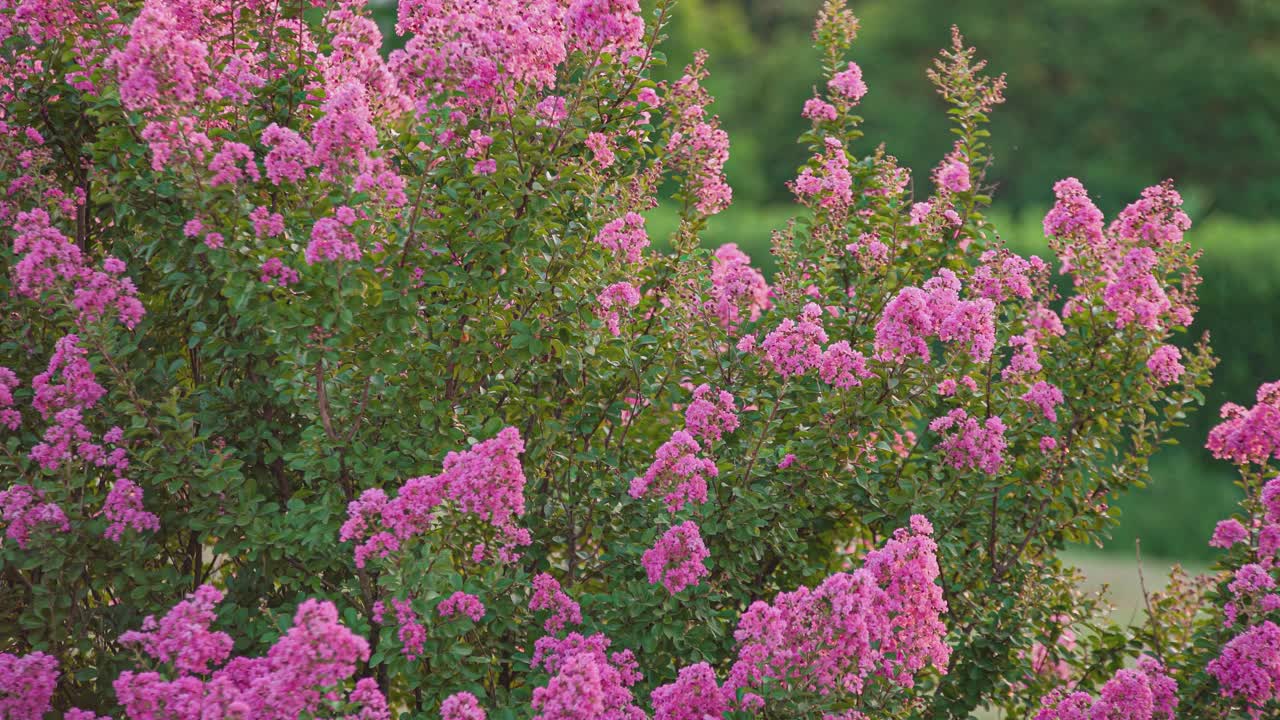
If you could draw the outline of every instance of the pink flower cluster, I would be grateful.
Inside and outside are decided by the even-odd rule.
[[[710,299],[707,304],[719,319],[721,326],[733,330],[743,318],[753,321],[769,306],[769,287],[762,273],[751,265],[750,257],[741,251],[736,244],[729,243],[717,248],[713,257],[710,277],[712,286]]]
[[[1193,263],[1188,263],[1182,238],[1191,221],[1181,209],[1182,199],[1169,182],[1143,190],[1142,198],[1126,207],[1104,231],[1102,216],[1078,181],[1070,177],[1054,185],[1058,200],[1044,220],[1044,229],[1062,262],[1062,270],[1076,272],[1075,282],[1082,293],[1068,300],[1066,315],[1083,302],[1093,302],[1097,286],[1101,288],[1099,299],[1115,317],[1116,328],[1132,326],[1159,331],[1170,325],[1189,325],[1194,317],[1195,287],[1200,282]]]
[[[339,689],[370,656],[367,642],[340,624],[335,605],[312,599],[300,604],[290,629],[261,657],[238,657],[227,660],[232,646],[228,636],[208,629],[214,617],[214,607],[222,595],[205,585],[158,622],[153,620],[142,632],[125,634],[121,641],[139,645],[143,652],[159,662],[172,662],[178,676],[168,680],[155,671],[123,672],[114,684],[117,697],[129,720],[156,720],[167,717],[215,717],[290,720],[337,707],[345,707],[349,716],[369,720],[390,720],[386,702],[372,678],[361,679],[344,699]]]
[[[295,130],[272,123],[264,129],[261,137],[262,145],[269,149],[264,159],[267,177],[276,186],[286,181],[299,182],[306,178],[308,169],[313,165],[313,151],[309,143]]]
[[[728,696],[718,683],[713,668],[704,661],[680,669],[674,682],[655,688],[651,694],[654,716],[654,720],[704,720],[708,718],[721,718],[730,711],[732,698]]]
[[[118,639],[122,645],[136,645],[140,651],[154,659],[171,665],[182,675],[208,675],[213,668],[225,662],[233,648],[233,640],[227,633],[211,631],[208,627],[217,619],[216,608],[223,598],[223,593],[212,586],[202,585],[193,593],[170,609],[160,620],[148,615],[144,620],[140,631],[127,631]]]
[[[838,115],[837,109],[832,105],[817,97],[807,99],[803,107],[802,116],[816,123],[824,121],[833,121],[837,119]]]
[[[21,416],[20,411],[14,409],[16,404],[13,393],[20,385],[19,379],[12,370],[0,365],[0,426],[5,427],[12,431],[16,431],[21,426]]]
[[[822,359],[822,344],[829,340],[822,323],[822,309],[815,303],[807,303],[797,320],[786,318],[764,338],[761,344],[765,357],[777,373],[784,377],[796,377],[818,367]]]
[[[488,110],[495,104],[520,94],[514,85],[521,82],[539,90],[554,84],[558,67],[570,52],[629,54],[639,46],[644,28],[635,0],[536,0],[532,2],[468,0],[445,2],[438,0],[412,0],[400,3],[398,33],[411,36],[403,51],[392,52],[390,65],[401,86],[415,97],[419,111],[429,111],[443,94],[452,95],[447,104],[465,109]]]
[[[985,362],[991,357],[996,341],[995,331],[994,302],[985,297],[974,300],[959,300],[960,282],[950,270],[942,269],[921,288],[904,287],[886,306],[876,327],[875,349],[877,359],[901,363],[914,356],[926,362],[930,361],[929,339],[934,336],[943,341],[967,344],[969,356],[976,362]]]
[[[649,246],[650,242],[645,227],[645,218],[637,213],[628,211],[624,216],[607,222],[595,237],[595,242],[615,253],[627,263],[640,263],[643,249]]]
[[[855,256],[863,268],[877,268],[885,266],[890,260],[890,248],[882,241],[877,233],[868,232],[860,234],[857,240],[845,246],[845,250]]]
[[[840,209],[848,208],[853,202],[852,176],[849,170],[849,158],[841,142],[833,137],[824,137],[825,153],[814,156],[809,166],[804,168],[792,185],[792,190],[803,203],[815,198],[817,207]]]
[[[862,380],[873,375],[867,367],[865,355],[852,349],[848,342],[843,340],[831,344],[823,352],[818,365],[819,376],[826,383],[840,389],[845,389],[860,386]]]
[[[620,313],[619,308],[633,308],[639,305],[640,299],[640,292],[630,282],[618,282],[609,286],[597,296],[597,314],[604,319],[606,326],[612,335],[616,337],[620,335]]]
[[[363,84],[349,80],[335,88],[329,88],[329,94],[322,106],[323,115],[312,128],[312,145],[314,152],[310,162],[320,169],[320,180],[334,182],[351,178],[355,192],[373,192],[391,206],[401,206],[407,202],[403,179],[391,169],[385,158],[372,156],[378,145],[376,130],[373,126],[367,90]]]
[[[1076,178],[1070,177],[1056,182],[1054,188],[1056,199],[1055,205],[1046,215],[1043,222],[1045,236],[1081,240],[1089,246],[1096,246],[1103,243],[1104,216],[1091,200],[1082,184]]]
[[[961,158],[949,156],[935,171],[934,180],[939,189],[949,193],[961,193],[968,192],[972,186],[969,166]]]
[[[260,282],[274,284],[284,287],[295,284],[300,280],[300,275],[296,270],[286,265],[278,258],[273,257],[264,261],[260,267]]]
[[[828,87],[835,96],[845,99],[851,104],[856,104],[864,97],[868,90],[863,78],[862,69],[855,63],[849,62],[845,69],[835,74],[828,82]]]
[[[1222,549],[1228,549],[1237,544],[1248,541],[1250,537],[1248,529],[1236,519],[1229,519],[1218,522],[1209,543],[1211,547]]]
[[[45,432],[41,442],[33,446],[29,456],[47,470],[54,470],[77,457],[94,466],[111,470],[116,478],[104,502],[103,513],[109,524],[103,536],[118,543],[128,527],[139,531],[159,529],[158,516],[143,510],[143,489],[124,475],[129,466],[126,449],[118,447],[109,451],[101,444],[92,442],[93,436],[84,423],[84,412],[94,407],[107,391],[97,382],[84,349],[79,346],[79,338],[74,334],[59,339],[47,370],[31,380],[34,391],[33,407],[54,423]],[[23,513],[22,517],[65,528],[66,519],[56,505],[42,503]],[[124,434],[118,427],[103,435],[103,444],[118,444]],[[18,527],[30,525],[24,520]]]
[[[658,448],[653,462],[642,477],[633,478],[629,490],[630,496],[637,499],[647,495],[660,494],[669,511],[675,514],[688,502],[704,503],[707,499],[707,478],[718,476],[718,469],[714,461],[697,456],[702,447],[687,430],[674,431],[670,439]]]
[[[1007,442],[1004,437],[1006,427],[999,415],[991,417],[984,422],[968,414],[964,409],[957,408],[930,422],[929,426],[932,431],[946,434],[938,447],[948,465],[959,470],[980,470],[988,474],[999,473],[1004,461],[1003,454],[1007,447]]]
[[[441,720],[486,720],[486,715],[475,696],[467,692],[458,692],[445,699],[441,706]]]
[[[1243,702],[1250,716],[1256,720],[1263,717],[1263,709],[1280,698],[1280,627],[1270,620],[1266,620],[1237,636],[1227,643],[1220,655],[1208,664],[1207,671],[1217,680],[1223,695]]]
[[[837,341],[824,349],[822,345],[827,342],[828,337],[822,323],[822,309],[815,303],[807,303],[796,321],[786,317],[760,344],[767,360],[776,372],[785,378],[799,377],[815,370],[823,381],[839,389],[846,389],[860,385],[862,379],[872,376],[863,354],[852,349],[847,341]],[[740,342],[739,349],[745,352],[752,350],[751,344],[744,345]]]
[[[1172,309],[1172,305],[1162,286],[1152,273],[1157,264],[1157,255],[1151,248],[1139,247],[1126,254],[1114,276],[1108,283],[1104,291],[1106,308],[1116,314],[1116,326],[1122,328],[1130,324],[1135,324],[1148,329],[1159,329],[1161,317]]]
[[[1206,446],[1217,459],[1226,459],[1238,464],[1252,464],[1263,465],[1273,458],[1280,459],[1280,381],[1261,385],[1256,394],[1256,404],[1248,409],[1234,403],[1224,404],[1219,413],[1223,421],[1210,431]]]
[[[122,104],[129,110],[152,110],[167,104],[182,104],[194,102],[211,83],[206,43],[188,35],[186,26],[177,16],[168,2],[153,0],[143,4],[141,11],[129,29],[129,38],[124,48],[114,53],[108,63],[119,72],[119,91]]]
[[[437,607],[438,614],[442,617],[450,617],[460,614],[464,615],[477,623],[484,618],[486,608],[477,596],[461,591],[457,591],[441,602]]]
[[[643,39],[644,31],[644,22],[640,15],[640,6],[638,0],[571,0],[566,11],[564,21],[570,48],[590,53],[606,51],[610,52],[625,51],[637,48]]]
[[[1144,188],[1139,199],[1122,210],[1108,230],[1115,236],[1158,248],[1181,242],[1186,231],[1190,229],[1191,219],[1182,209],[1183,199],[1170,183]]]
[[[128,478],[119,477],[113,484],[103,504],[103,515],[110,522],[104,533],[104,537],[117,543],[121,541],[127,528],[138,532],[159,530],[159,519],[156,515],[145,510],[143,504],[143,489]]]
[[[213,186],[240,184],[245,178],[255,181],[259,180],[260,176],[252,151],[246,144],[235,142],[229,142],[224,144],[210,162],[208,168],[212,175],[208,182]]]
[[[647,716],[635,703],[630,688],[643,678],[631,650],[608,652],[611,642],[603,633],[585,637],[577,633],[572,633],[562,640],[549,636],[541,638],[536,642],[531,666],[543,669],[552,676],[546,686],[533,689],[532,705],[536,713],[533,720],[644,720]]]
[[[1184,373],[1185,369],[1180,362],[1181,354],[1179,348],[1169,345],[1161,345],[1150,356],[1146,364],[1156,383],[1163,386],[1177,381]]]
[[[705,51],[698,51],[693,64],[687,67],[683,76],[673,84],[667,100],[672,107],[672,113],[678,120],[666,147],[673,163],[680,169],[695,208],[704,215],[714,215],[728,207],[732,199],[732,190],[726,181],[723,168],[729,156],[729,136],[720,126],[718,118],[706,115],[706,107],[713,100],[701,84],[707,75],[705,64],[707,56]]]
[[[883,548],[867,553],[863,568],[830,576],[812,591],[804,587],[778,595],[772,603],[754,602],[741,618],[735,634],[739,650],[725,688],[752,690],[774,681],[784,687],[823,693],[862,694],[871,678],[878,675],[901,687],[913,687],[915,676],[929,666],[945,673],[950,654],[942,617],[947,608],[938,579],[937,548],[927,519],[913,515],[910,529],[899,529]]]
[[[1042,708],[1034,720],[1174,720],[1177,703],[1177,683],[1169,677],[1161,664],[1151,657],[1141,656],[1136,667],[1121,669],[1105,683],[1096,699],[1081,690],[1068,694],[1058,689],[1041,699]]]
[[[542,573],[533,578],[533,592],[529,604],[529,609],[534,612],[547,611],[551,613],[544,624],[544,631],[554,634],[563,631],[567,626],[581,624],[582,618],[580,606],[565,593],[558,582],[550,574]]]
[[[103,261],[101,270],[92,270],[78,245],[55,228],[48,213],[40,208],[26,212],[19,212],[13,228],[16,234],[12,249],[19,258],[12,268],[15,294],[36,299],[47,293],[63,298],[77,313],[77,323],[83,325],[108,317],[118,320],[129,329],[133,329],[145,313],[132,280],[123,276],[126,264],[110,256]]]
[[[311,231],[310,240],[305,252],[305,258],[308,265],[314,264],[318,262],[342,260],[357,261],[362,258],[362,251],[350,228],[357,220],[355,212],[350,207],[342,206],[335,211],[334,217],[325,217],[316,221]]]
[[[1242,705],[1251,718],[1262,718],[1265,710],[1280,700],[1280,627],[1267,617],[1280,610],[1280,595],[1276,591],[1278,583],[1273,574],[1277,568],[1277,555],[1280,551],[1280,476],[1264,484],[1258,498],[1262,511],[1260,519],[1255,517],[1256,547],[1250,547],[1257,562],[1248,562],[1237,568],[1226,588],[1232,596],[1223,606],[1226,627],[1234,626],[1242,617],[1248,618],[1249,624],[1223,647],[1218,657],[1208,664],[1207,670],[1218,682],[1221,694]],[[1230,519],[1219,523],[1210,542],[1211,546],[1226,549],[1238,544],[1250,544],[1255,538],[1239,520]],[[1274,387],[1266,392],[1260,390],[1259,397],[1274,400]]]
[[[42,528],[55,532],[70,532],[70,524],[62,508],[55,503],[46,501],[44,493],[28,485],[19,484],[0,491],[0,520],[4,523],[5,537],[15,542],[20,549],[26,549],[33,531]]]
[[[686,521],[667,530],[654,546],[644,553],[642,560],[650,584],[661,583],[673,596],[689,586],[696,586],[702,578],[710,574],[704,563],[710,555],[701,537],[698,525],[692,521]]]
[[[1024,258],[1003,248],[984,251],[980,258],[981,263],[969,277],[968,282],[973,292],[982,297],[988,298],[997,303],[1011,298],[1030,299],[1033,293],[1033,284],[1038,280],[1047,279],[1048,267],[1038,256]]]
[[[403,542],[432,528],[438,507],[447,501],[454,503],[459,511],[476,517],[498,530],[506,544],[499,552],[506,561],[516,558],[511,548],[530,543],[528,530],[516,527],[515,518],[523,514],[525,477],[518,458],[525,448],[517,430],[508,426],[493,438],[480,442],[463,452],[452,451],[445,456],[441,475],[412,478],[402,485],[396,498],[389,500],[382,490],[375,488],[367,490],[348,506],[348,518],[340,530],[340,541],[358,541],[355,552],[356,566],[363,567],[370,555],[385,557],[400,548]]]
[[[42,652],[35,652],[21,656],[0,652],[0,716],[9,720],[42,720],[50,708],[50,704],[59,676],[57,658]]]
[[[731,433],[739,427],[739,420],[734,396],[725,390],[715,391],[705,382],[694,389],[693,399],[685,410],[685,428],[687,432],[706,441],[719,441],[726,433]]]
[[[401,642],[402,653],[406,659],[412,661],[423,655],[427,634],[426,628],[420,621],[420,617],[412,604],[412,598],[392,599],[391,604],[394,612],[397,629],[397,639]],[[380,624],[385,613],[385,606],[375,602],[375,618]]]
[[[1020,399],[1037,407],[1046,420],[1052,423],[1056,423],[1058,419],[1055,408],[1064,402],[1064,398],[1060,389],[1049,383],[1042,381],[1037,381]]]
[[[606,169],[612,166],[616,160],[616,156],[610,146],[609,137],[603,133],[593,132],[588,134],[585,144],[588,149],[592,151],[596,165],[601,169]]]

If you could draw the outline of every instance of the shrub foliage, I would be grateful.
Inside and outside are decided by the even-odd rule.
[[[1189,579],[1152,601],[1151,623],[1131,631],[1111,624],[1056,551],[1108,533],[1111,498],[1145,479],[1147,458],[1199,400],[1214,361],[1206,344],[1173,346],[1196,312],[1197,260],[1182,237],[1190,223],[1170,182],[1150,188],[1108,225],[1078,181],[1063,179],[1044,225],[1054,261],[1011,253],[986,220],[986,121],[1005,89],[956,33],[928,75],[950,107],[955,146],[917,186],[884,147],[860,141],[858,103],[876,84],[848,59],[858,20],[832,0],[815,24],[826,79],[803,108],[811,157],[792,183],[798,214],[773,240],[778,271],[770,284],[736,247],[701,248],[700,231],[733,197],[722,172],[730,144],[713,111],[700,54],[674,83],[651,81],[670,1],[645,20],[634,0],[411,0],[398,8],[404,47],[383,59],[381,35],[359,2],[25,0],[0,4],[0,163],[5,309],[0,321],[1,516],[0,709],[6,717],[239,718],[444,718],[963,717],[983,705],[1048,718],[1153,717],[1275,708],[1277,486],[1261,484],[1276,447],[1276,392],[1263,388],[1255,409],[1229,408],[1210,446],[1244,468],[1251,515],[1214,535],[1240,571],[1215,588]],[[643,213],[664,202],[679,210],[669,254],[651,250]]]

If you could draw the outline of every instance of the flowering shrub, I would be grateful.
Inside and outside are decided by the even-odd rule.
[[[1186,344],[1199,282],[1178,192],[1157,184],[1107,226],[1079,181],[1063,179],[1045,224],[1055,262],[1010,253],[982,214],[990,199],[983,125],[1004,94],[957,32],[929,75],[956,122],[953,148],[917,184],[883,147],[860,144],[858,103],[877,86],[849,56],[858,21],[837,1],[827,2],[815,26],[827,81],[803,107],[811,158],[792,183],[800,214],[774,237],[779,273],[769,282],[737,247],[701,248],[699,234],[733,198],[723,172],[730,144],[713,111],[702,53],[670,84],[651,79],[671,0],[646,20],[635,0],[402,0],[396,30],[407,42],[384,59],[378,30],[358,1],[0,0],[0,287],[7,301],[0,323],[0,575],[0,708],[7,717],[447,718],[964,717],[984,705],[1024,716],[1157,718],[1235,708],[1260,717],[1276,708],[1274,554],[1280,543],[1280,486],[1260,484],[1280,448],[1278,392],[1265,387],[1253,409],[1231,406],[1209,446],[1244,469],[1251,513],[1214,533],[1236,575],[1213,588],[1185,579],[1152,601],[1151,624],[1130,633],[1109,624],[1055,551],[1107,534],[1113,496],[1146,481],[1146,460],[1199,399],[1214,361],[1205,342]],[[670,253],[656,250],[643,214],[663,202],[680,208]]]

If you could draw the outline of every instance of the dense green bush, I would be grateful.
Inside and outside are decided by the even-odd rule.
[[[1280,327],[1280,253],[1280,223],[1245,221],[1215,216],[1198,223],[1191,243],[1204,253],[1199,264],[1205,280],[1194,330],[1209,332],[1222,361],[1213,371],[1214,385],[1206,391],[1208,407],[1247,400],[1259,382],[1280,366],[1280,342],[1275,342],[1270,329]],[[1158,482],[1117,501],[1123,520],[1105,547],[1132,557],[1136,540],[1141,538],[1145,554],[1174,559],[1206,561],[1215,556],[1204,542],[1214,526],[1241,498],[1230,482],[1231,475],[1203,449],[1204,437],[1217,418],[1211,413],[1199,413],[1173,435],[1180,445],[1163,449],[1152,458],[1152,474]],[[771,278],[776,267],[770,248],[770,228],[785,226],[789,207],[738,205],[709,221],[704,237],[709,245],[737,243]],[[1023,253],[1048,256],[1042,225],[1043,211],[1012,213],[993,211],[993,223],[1012,247]],[[676,227],[673,213],[660,207],[649,215],[656,236],[661,237]]]
[[[7,720],[66,718],[280,720],[400,718],[582,720],[964,718],[983,707],[1059,720],[1088,705],[1094,718],[1157,720],[1275,709],[1278,693],[1249,681],[1275,665],[1275,552],[1280,549],[1280,480],[1258,491],[1280,444],[1280,386],[1265,386],[1212,433],[1215,453],[1238,464],[1256,538],[1237,521],[1214,537],[1235,580],[1153,599],[1150,624],[1118,627],[1058,554],[1071,543],[1102,542],[1116,523],[1114,500],[1149,479],[1148,460],[1202,401],[1215,356],[1189,333],[1200,283],[1182,198],[1169,181],[1146,188],[1108,224],[1078,179],[1059,180],[1046,226],[1053,264],[1010,251],[990,221],[988,120],[1006,89],[955,30],[927,77],[946,103],[952,141],[932,169],[911,174],[862,133],[863,70],[848,58],[859,23],[839,0],[825,3],[814,32],[823,82],[803,104],[805,161],[792,181],[796,216],[774,229],[772,283],[736,248],[703,243],[707,220],[729,207],[728,138],[714,112],[702,53],[672,82],[653,78],[670,0],[646,20],[633,0],[404,0],[396,23],[404,46],[391,56],[360,1],[29,0],[0,5],[0,289],[7,301],[0,319],[0,578],[0,714]],[[679,209],[666,253],[651,247],[644,212],[665,204]]]

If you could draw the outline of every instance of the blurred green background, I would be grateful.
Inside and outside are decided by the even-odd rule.
[[[1203,250],[1201,307],[1192,336],[1208,330],[1221,361],[1207,405],[1152,463],[1153,485],[1121,500],[1122,523],[1108,549],[1133,558],[1134,538],[1141,537],[1143,555],[1200,563],[1214,556],[1206,544],[1215,522],[1231,512],[1237,499],[1230,468],[1213,461],[1201,447],[1223,401],[1250,402],[1257,384],[1280,378],[1280,345],[1271,336],[1280,319],[1280,0],[850,0],[863,28],[853,50],[870,90],[861,107],[866,120],[864,151],[887,139],[888,149],[922,179],[951,145],[944,110],[924,72],[956,23],[996,73],[1008,72],[1007,101],[992,118],[994,164],[987,177],[999,185],[993,214],[1004,238],[1021,253],[1045,252],[1040,223],[1057,179],[1078,176],[1109,218],[1143,189],[1167,177],[1174,178],[1196,223],[1189,239]],[[819,82],[817,57],[809,37],[820,0],[679,0],[669,31],[667,77],[675,77],[699,47],[710,51],[708,87],[733,145],[727,171],[736,196],[732,208],[712,220],[706,243],[735,242],[770,270],[769,236],[792,212],[786,184],[807,155],[794,141],[806,127],[799,110]],[[672,226],[674,218],[659,211],[649,221],[655,239]],[[389,32],[394,10],[383,6],[381,18]]]

